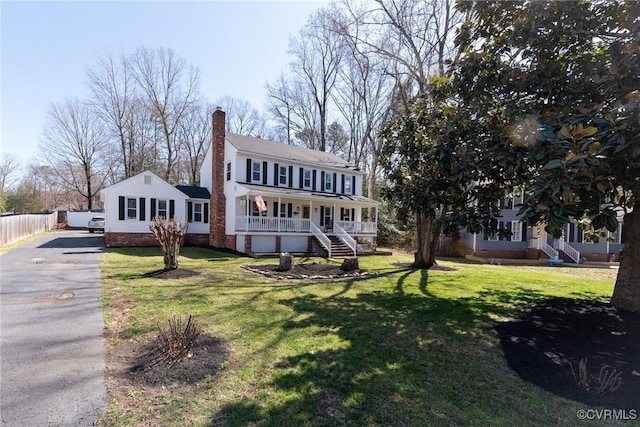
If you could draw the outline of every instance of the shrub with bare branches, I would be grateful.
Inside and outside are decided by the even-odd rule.
[[[155,218],[150,222],[149,227],[159,242],[164,256],[164,270],[173,270],[178,268],[178,260],[180,248],[184,240],[184,237],[188,228],[188,223],[184,222],[179,222],[175,217],[167,221],[161,216]]]
[[[175,316],[169,321],[169,329],[164,329],[158,325],[159,331],[158,337],[163,355],[163,358],[171,364],[174,364],[183,359],[190,356],[191,348],[200,334],[200,330],[191,314],[183,328],[183,323],[182,318]]]

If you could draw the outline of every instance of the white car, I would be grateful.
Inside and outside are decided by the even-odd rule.
[[[87,228],[88,228],[89,232],[90,233],[94,233],[94,231],[98,231],[104,233],[105,227],[105,217],[103,216],[94,216],[89,220]]]

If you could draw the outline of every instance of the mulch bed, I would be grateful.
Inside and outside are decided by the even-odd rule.
[[[125,343],[117,347],[117,353],[111,357],[110,375],[124,380],[124,384],[130,383],[135,384],[143,384],[156,387],[169,386],[182,386],[199,383],[209,376],[213,376],[222,369],[229,357],[229,351],[224,342],[217,338],[203,334],[198,337],[191,350],[191,356],[183,359],[174,364],[162,359],[162,351],[158,339],[144,346],[131,342]]]
[[[250,271],[270,277],[284,279],[328,279],[350,277],[362,277],[374,275],[377,273],[363,270],[357,270],[349,272],[342,271],[339,265],[313,262],[315,263],[305,263],[295,264],[293,269],[289,271],[279,271],[279,265],[243,265],[242,267]]]
[[[546,300],[532,308],[523,318],[499,324],[497,328],[505,356],[511,368],[522,378],[552,393],[593,406],[601,406],[612,409],[640,410],[640,314],[619,311],[608,303],[592,301],[555,298]],[[606,373],[619,375],[620,382],[617,388],[612,391],[613,386],[598,391]],[[579,367],[582,360],[588,376],[581,376]]]

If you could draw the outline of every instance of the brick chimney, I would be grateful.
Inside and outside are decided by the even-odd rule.
[[[223,248],[227,247],[227,240],[225,231],[226,215],[226,201],[224,191],[224,179],[225,167],[224,163],[225,133],[225,112],[218,106],[212,115],[212,184],[210,204],[210,228],[209,243],[211,247]]]

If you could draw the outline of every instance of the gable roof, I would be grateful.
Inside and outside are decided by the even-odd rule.
[[[285,144],[237,134],[227,133],[226,136],[227,141],[236,148],[239,152],[249,154],[257,154],[263,156],[274,157],[306,163],[315,164],[321,164],[341,168],[349,167],[353,170],[354,166],[343,159],[333,154],[316,150],[309,149],[298,146]]]
[[[190,198],[195,199],[210,199],[211,195],[208,189],[204,187],[191,186],[181,185],[174,186],[179,190],[185,194]]]
[[[147,170],[146,170],[138,174],[113,184],[100,190],[101,198],[103,194],[108,194],[123,187],[125,188],[148,177],[151,177],[151,185],[154,190],[163,189],[176,195],[185,195],[181,191],[155,174]]]

